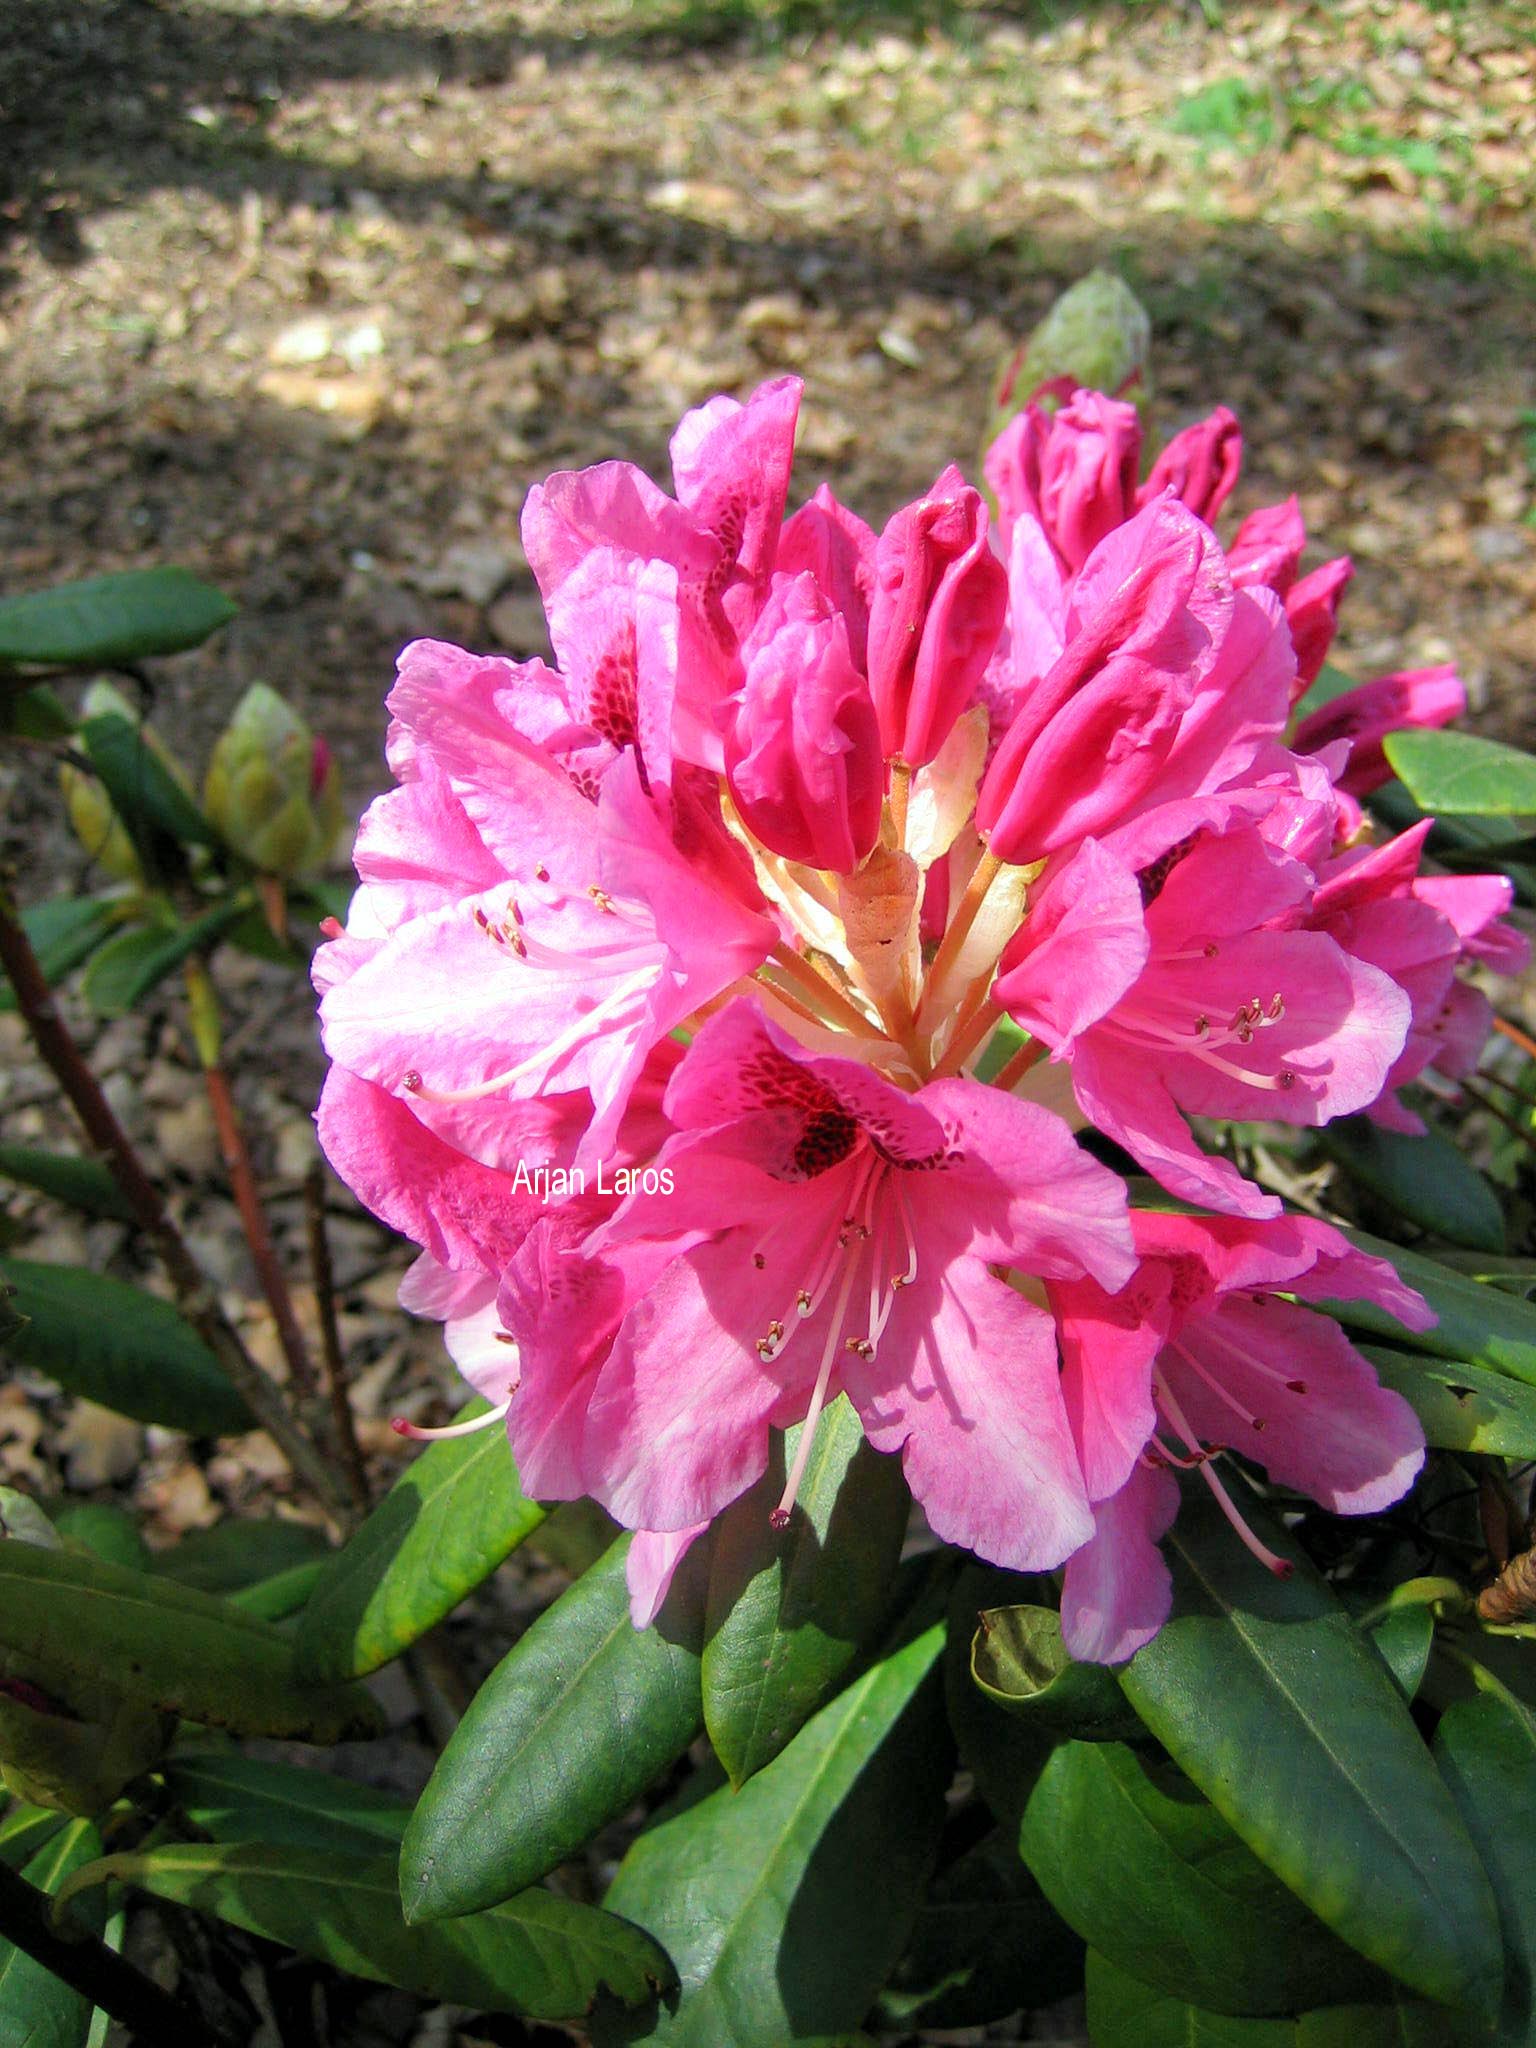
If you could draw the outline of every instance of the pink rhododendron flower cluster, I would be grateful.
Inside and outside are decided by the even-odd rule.
[[[1490,1020],[1461,963],[1513,964],[1502,879],[1421,877],[1422,830],[1377,842],[1355,799],[1382,778],[1381,733],[1454,714],[1462,693],[1447,670],[1385,678],[1291,725],[1327,647],[1348,562],[1300,574],[1305,535],[1294,501],[1250,515],[1224,545],[1213,529],[1241,459],[1237,423],[1223,410],[1174,439],[1143,478],[1135,410],[1091,391],[1017,417],[985,462],[1000,517],[953,467],[876,533],[823,488],[785,519],[799,386],[785,379],[689,413],[673,440],[674,496],[624,462],[554,477],[529,495],[523,540],[546,605],[555,666],[416,642],[401,657],[387,751],[398,783],[363,819],[353,911],[316,960],[329,1073],[319,1123],[331,1161],[368,1204],[422,1247],[402,1299],[445,1322],[450,1352],[504,1419],[525,1489],[542,1498],[593,1496],[636,1532],[629,1573],[637,1622],[653,1615],[686,1543],[766,1469],[770,1431],[806,1422],[776,1519],[789,1516],[819,1413],[844,1394],[876,1449],[897,1455],[935,1533],[1006,1567],[1064,1570],[1063,1630],[1077,1656],[1121,1659],[1157,1630],[1169,1602],[1157,1541],[1176,1509],[1175,1469],[1200,1473],[1254,1547],[1213,1461],[1230,1449],[1340,1513],[1377,1509],[1410,1485],[1424,1448],[1416,1418],[1309,1300],[1359,1295],[1422,1327],[1423,1302],[1326,1224],[1293,1218],[1191,1129],[1190,1116],[1316,1124],[1356,1111],[1416,1129],[1403,1085],[1470,1065]],[[1091,1125],[1202,1215],[1130,1211],[1126,1182],[1078,1142]]]

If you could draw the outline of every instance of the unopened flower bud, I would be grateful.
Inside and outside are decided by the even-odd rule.
[[[113,880],[142,885],[145,879],[136,849],[99,778],[65,763],[60,765],[59,780],[71,829],[92,861]],[[118,717],[138,729],[146,745],[182,788],[191,793],[185,773],[167,750],[162,740],[142,719],[138,710],[113,684],[100,679],[89,686],[81,705],[82,721],[104,716]]]
[[[227,844],[262,872],[288,878],[313,871],[325,861],[340,821],[338,778],[327,746],[273,689],[259,682],[246,691],[212,753],[203,802],[208,818]]]
[[[1019,349],[1005,363],[994,391],[992,418],[985,445],[990,445],[1013,417],[1048,386],[1062,382],[1062,397],[1079,387],[1126,395],[1143,404],[1149,395],[1148,372],[1151,335],[1150,319],[1134,293],[1117,275],[1095,269],[1062,294]]]

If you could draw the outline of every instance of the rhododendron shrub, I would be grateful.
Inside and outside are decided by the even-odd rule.
[[[405,1299],[442,1319],[468,1379],[495,1394],[524,1486],[540,1498],[591,1497],[645,1539],[630,1552],[634,1619],[651,1620],[687,1542],[762,1478],[775,1432],[801,1427],[772,1522],[787,1522],[827,1404],[845,1395],[873,1449],[897,1457],[932,1533],[1013,1571],[1066,1570],[1062,1629],[1074,1655],[1119,1659],[1154,1632],[1169,1603],[1154,1540],[1173,1516],[1172,1470],[1198,1473],[1255,1553],[1268,1556],[1216,1468],[1229,1450],[1343,1514],[1381,1509],[1409,1486],[1423,1451],[1415,1415],[1327,1319],[1287,1306],[1325,1271],[1414,1329],[1431,1319],[1417,1294],[1322,1227],[1282,1220],[1280,1200],[1211,1139],[1211,1119],[1318,1126],[1358,1112],[1417,1129],[1403,1084],[1474,1063],[1488,1015],[1459,970],[1510,904],[1503,878],[1422,876],[1423,830],[1380,840],[1354,800],[1383,780],[1382,733],[1461,708],[1451,671],[1387,677],[1294,724],[1292,709],[1322,665],[1348,563],[1299,574],[1305,536],[1295,501],[1249,514],[1224,544],[1214,527],[1240,471],[1239,427],[1224,408],[1175,437],[1143,476],[1136,409],[1090,391],[1016,417],[984,463],[997,513],[953,465],[877,533],[823,487],[786,517],[799,387],[788,379],[690,413],[673,437],[674,496],[624,462],[553,478],[529,494],[523,538],[547,606],[555,666],[414,643],[390,699],[393,790],[363,820],[353,911],[315,963],[330,1074],[319,1129],[337,1169],[422,1250]],[[1208,1221],[1131,1210],[1124,1157]]]

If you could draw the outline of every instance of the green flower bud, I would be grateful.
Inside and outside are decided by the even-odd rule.
[[[141,885],[145,880],[136,850],[99,779],[66,763],[59,767],[59,780],[71,829],[92,862],[114,880]],[[142,729],[141,713],[113,684],[99,679],[88,688],[81,706],[81,720],[108,714],[117,716]],[[145,731],[145,740],[178,778],[185,781],[153,734]]]
[[[1026,340],[1002,365],[992,394],[992,416],[986,447],[1042,386],[1062,378],[1077,386],[1125,397],[1144,409],[1150,396],[1149,365],[1151,330],[1149,316],[1133,292],[1117,275],[1095,269],[1062,294]],[[1053,411],[1056,399],[1048,394],[1040,402]]]
[[[227,845],[262,872],[289,879],[318,869],[328,855],[340,823],[338,776],[327,747],[273,689],[259,682],[246,691],[213,751],[204,792],[204,811]]]

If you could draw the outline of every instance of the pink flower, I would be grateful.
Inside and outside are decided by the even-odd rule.
[[[1155,1543],[1174,1517],[1178,1495],[1170,1468],[1197,1470],[1250,1550],[1282,1575],[1290,1569],[1249,1531],[1211,1462],[1229,1448],[1264,1468],[1277,1486],[1306,1494],[1336,1514],[1372,1513],[1402,1496],[1418,1473],[1424,1454],[1423,1432],[1409,1404],[1385,1387],[1331,1319],[1299,1304],[1309,1300],[1358,1297],[1379,1304],[1410,1329],[1425,1329],[1435,1318],[1385,1263],[1356,1252],[1335,1229],[1305,1217],[1253,1222],[1138,1212],[1132,1217],[1141,1264],[1134,1286],[1117,1299],[1091,1281],[1050,1286],[1062,1331],[1065,1395],[1096,1516],[1095,1536],[1067,1563],[1062,1602],[1063,1634],[1074,1657],[1118,1663],[1153,1636],[1169,1610],[1170,1580]]]
[[[1350,794],[1361,798],[1389,780],[1393,774],[1381,744],[1387,734],[1410,727],[1437,728],[1462,716],[1466,708],[1465,690],[1453,665],[1445,664],[1436,667],[1396,672],[1338,695],[1305,718],[1296,727],[1295,744],[1300,751],[1311,752],[1341,739],[1352,743],[1348,767],[1339,782]]]
[[[1067,1565],[1069,1626],[1082,1654],[1114,1656],[1156,1624],[1171,1457],[1209,1471],[1208,1443],[1262,1444],[1276,1479],[1348,1508],[1407,1483],[1413,1451],[1400,1413],[1326,1320],[1281,1298],[1390,1283],[1203,1146],[1187,1117],[1317,1123],[1356,1110],[1405,1121],[1397,1088],[1472,1058],[1488,1016],[1456,967],[1515,959],[1500,881],[1418,876],[1419,834],[1377,846],[1349,792],[1341,738],[1295,753],[1284,741],[1298,674],[1326,636],[1338,565],[1307,592],[1295,506],[1249,516],[1228,557],[1209,525],[1235,481],[1241,440],[1224,411],[1177,436],[1141,485],[1135,414],[1091,393],[1024,423],[992,454],[1008,557],[994,555],[984,503],[954,468],[876,535],[824,489],[785,520],[798,386],[787,379],[691,412],[673,440],[674,497],[622,462],[552,479],[529,495],[524,540],[548,610],[554,663],[502,661],[423,641],[402,655],[388,746],[398,787],[372,805],[357,838],[358,894],[314,964],[330,1073],[319,1126],[336,1169],[421,1251],[401,1298],[444,1322],[452,1357],[505,1423],[525,1485],[545,1499],[592,1495],[635,1531],[629,1575],[636,1622],[651,1618],[688,1543],[764,1472],[773,1430],[807,1424],[779,1509],[787,1517],[826,1402],[846,1396],[875,1448],[897,1456],[937,1535],[1024,1570]],[[1124,1182],[1076,1142],[1090,1123],[1208,1217],[1130,1222]],[[1304,1357],[1305,1401],[1271,1371],[1283,1343]]]

